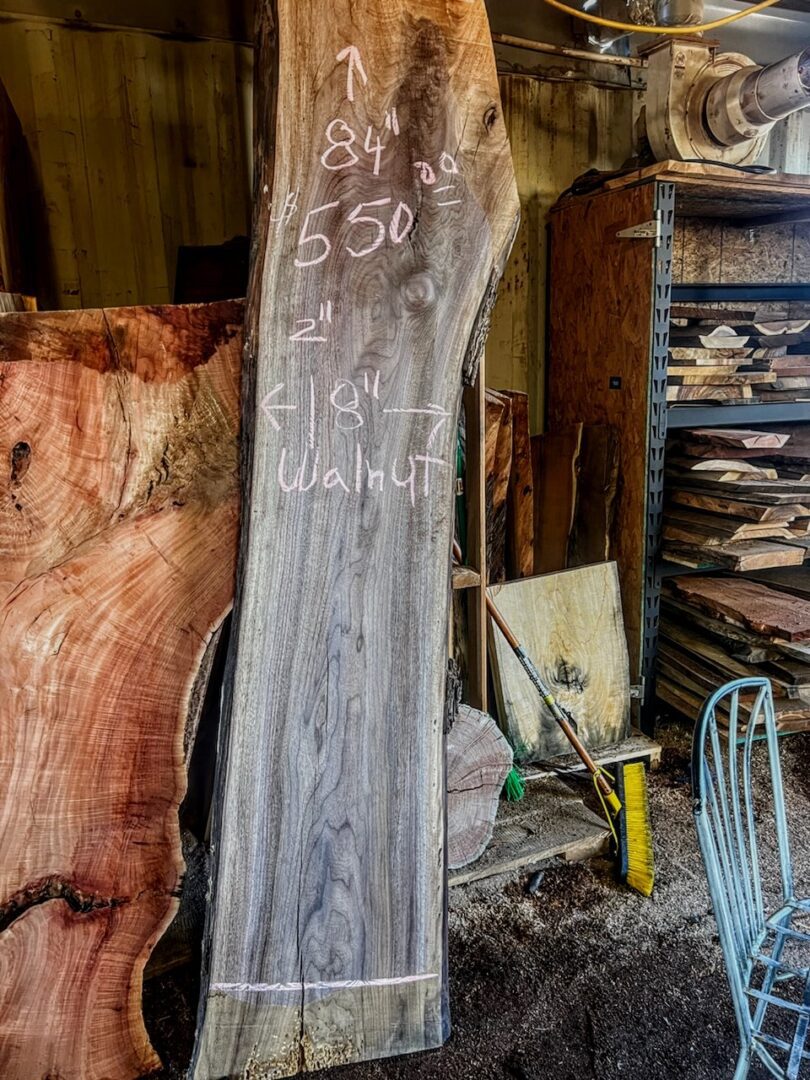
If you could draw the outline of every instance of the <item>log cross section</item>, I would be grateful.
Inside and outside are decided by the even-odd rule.
[[[265,8],[262,43],[278,38],[278,69],[267,47],[258,54],[258,80],[276,78],[277,110],[258,107],[258,232],[247,323],[255,336],[243,425],[248,452],[242,557],[220,764],[212,911],[194,1076],[280,1076],[437,1046],[449,1032],[446,990],[443,725],[456,429],[463,373],[475,371],[497,282],[517,223],[518,205],[483,0],[335,0],[327,18],[316,0],[280,0],[276,25]],[[263,148],[276,148],[272,168]]]

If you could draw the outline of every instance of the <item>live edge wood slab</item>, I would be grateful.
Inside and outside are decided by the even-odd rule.
[[[199,1080],[226,1076],[281,1077],[330,1065],[436,1047],[447,1037],[443,743],[456,434],[463,370],[475,373],[495,288],[517,222],[518,204],[483,0],[334,0],[326,18],[319,0],[279,0],[277,25],[265,4],[257,63],[259,207],[247,321],[252,357],[242,423],[248,452],[242,550],[214,832],[213,903],[193,1075]],[[275,117],[267,97],[273,85],[279,98]],[[278,26],[278,66],[270,47]]]
[[[0,1075],[5,1080],[128,1080],[159,1067],[141,1016],[142,971],[153,946],[176,912],[183,871],[177,809],[185,791],[185,749],[193,737],[214,637],[233,599],[238,505],[237,439],[242,303],[0,315],[0,922]]]

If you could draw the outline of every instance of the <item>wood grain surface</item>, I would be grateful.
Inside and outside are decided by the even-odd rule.
[[[534,568],[536,573],[556,572],[566,568],[569,544],[577,502],[578,466],[583,434],[583,424],[574,424],[561,430],[531,437],[535,494],[534,521]]]
[[[141,1016],[141,974],[153,946],[174,915],[184,870],[177,811],[185,790],[185,756],[201,702],[207,649],[233,598],[238,503],[237,434],[242,304],[228,303],[182,308],[132,308],[0,315],[0,600],[0,1072],[5,1080],[128,1080],[159,1067]]]
[[[462,703],[447,738],[447,827],[448,869],[457,869],[479,859],[492,835],[502,788],[512,766],[513,756],[510,746],[491,716]]]
[[[512,399],[506,394],[487,388],[485,394],[485,474],[487,571],[488,581],[503,581],[506,575],[506,542],[509,482],[512,469]]]
[[[644,570],[646,554],[646,516],[650,414],[650,383],[649,362],[653,316],[653,274],[655,249],[652,241],[622,239],[616,233],[654,217],[654,185],[650,183],[625,190],[607,191],[586,199],[561,200],[551,213],[551,277],[555,284],[551,293],[548,395],[548,431],[557,431],[577,423],[607,425],[617,433],[621,484],[615,504],[614,555],[618,562],[632,681],[640,675]]]
[[[579,735],[588,747],[598,747],[625,738],[629,731],[629,692],[628,657],[623,628],[616,564],[611,562],[519,580],[490,588],[490,595],[560,703],[576,717]],[[570,751],[570,746],[500,632],[490,622],[490,651],[500,722],[514,750],[516,761],[535,761]]]
[[[693,576],[673,578],[670,586],[677,596],[713,617],[745,627],[765,636],[793,642],[810,640],[810,603],[755,582],[737,577],[714,578]]]
[[[528,395],[514,391],[508,391],[511,404],[512,428],[512,456],[507,495],[507,519],[506,569],[509,580],[532,575],[534,567],[534,488],[529,423],[529,404]]]
[[[337,0],[326,19],[315,0],[282,0],[278,5],[278,67],[269,51],[269,31],[257,59],[260,82],[277,77],[278,114],[259,108],[265,180],[259,196],[272,210],[259,219],[247,324],[257,328],[255,371],[250,370],[244,416],[246,513],[214,835],[213,905],[193,1073],[198,1079],[228,1076],[273,1077],[436,1046],[447,1037],[443,733],[456,429],[463,371],[474,377],[493,293],[516,224],[517,201],[483,0]],[[275,150],[271,182],[266,156]]]

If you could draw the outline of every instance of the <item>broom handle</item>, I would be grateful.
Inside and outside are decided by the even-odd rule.
[[[482,582],[488,613],[498,627],[563,732],[586,767],[595,778],[601,792],[606,799],[611,801],[616,798],[612,787],[603,772],[599,769],[557,702],[549,687],[547,687],[536,668],[487,592],[486,584]],[[453,552],[456,559],[460,564],[461,558],[461,549],[454,539]]]

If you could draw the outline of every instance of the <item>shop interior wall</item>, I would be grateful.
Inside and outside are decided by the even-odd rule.
[[[182,40],[159,31],[74,25],[54,19],[14,15],[0,18],[0,74],[23,129],[31,159],[43,245],[38,254],[39,302],[45,307],[70,308],[172,301],[177,248],[184,244],[217,244],[249,230],[252,50],[246,43],[218,39]]]

